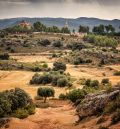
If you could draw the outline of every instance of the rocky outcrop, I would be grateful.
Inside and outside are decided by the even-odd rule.
[[[109,102],[114,101],[119,95],[120,97],[120,87],[115,87],[111,90],[112,91],[108,93],[104,91],[98,94],[91,94],[86,96],[82,103],[81,103],[77,106],[77,110],[76,110],[77,112],[78,117],[79,115],[79,120],[81,120],[86,117],[96,115],[102,112],[105,107]]]

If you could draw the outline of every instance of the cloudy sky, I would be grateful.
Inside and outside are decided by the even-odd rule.
[[[4,18],[23,17],[60,17],[69,18],[86,17],[95,17],[103,19],[120,19],[120,0],[0,0],[0,19]]]

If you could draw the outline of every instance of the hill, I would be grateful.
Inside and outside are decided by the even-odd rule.
[[[67,21],[70,28],[72,30],[73,28],[77,30],[79,25],[83,25],[88,26],[91,28],[93,28],[93,26],[96,26],[102,24],[106,25],[110,24],[114,26],[118,32],[118,29],[120,25],[120,20],[116,19],[112,20],[105,20],[96,18],[92,18],[82,17],[74,19],[60,18],[46,18],[48,17],[44,18],[30,18],[24,17],[22,18],[18,18],[2,19],[0,21],[0,29],[1,29],[12,26],[17,24],[21,21],[24,20],[31,23],[32,24],[37,21],[39,21],[48,26],[52,26],[54,25],[59,27],[63,27],[64,26],[66,21]]]

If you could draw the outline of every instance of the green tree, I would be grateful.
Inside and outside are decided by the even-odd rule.
[[[114,33],[115,32],[115,28],[111,25],[107,25],[106,27],[105,25],[106,32],[109,33]]]
[[[45,87],[43,88],[38,88],[37,95],[41,97],[44,97],[44,103],[46,103],[47,97],[54,97],[55,91],[53,88]]]
[[[92,31],[97,34],[103,35],[105,32],[105,26],[101,24],[102,25],[96,26],[94,27]]]
[[[61,29],[61,33],[65,33],[70,34],[70,29],[69,31],[68,27],[64,27]]]
[[[46,26],[40,22],[37,22],[33,24],[33,26],[35,30],[40,32],[45,31],[46,31]]]
[[[85,33],[89,33],[89,27],[88,26],[84,26],[80,25],[79,28],[79,32]]]

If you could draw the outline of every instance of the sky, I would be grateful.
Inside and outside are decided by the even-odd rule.
[[[0,0],[0,19],[8,18],[21,17],[58,17],[69,18],[88,17],[93,17],[103,19],[120,19],[120,0]]]

